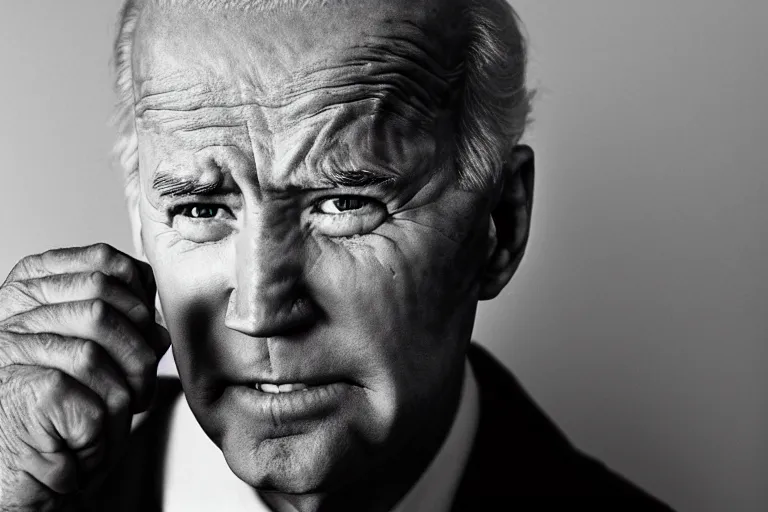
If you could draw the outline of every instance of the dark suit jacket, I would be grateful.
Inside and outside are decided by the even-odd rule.
[[[671,509],[572,446],[563,434],[536,405],[512,375],[482,347],[473,344],[468,355],[478,383],[480,402],[480,420],[471,455],[457,492],[452,512],[484,510],[544,511],[570,509],[586,505],[587,510],[667,511]],[[86,511],[147,512],[160,511],[162,502],[162,470],[171,406],[182,391],[178,379],[162,378],[159,382],[155,406],[149,418],[132,433],[131,443],[122,461],[110,475],[96,496],[89,497]]]

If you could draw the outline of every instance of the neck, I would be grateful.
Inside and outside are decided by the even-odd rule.
[[[276,512],[356,512],[362,510],[373,512],[390,512],[413,487],[425,471],[445,441],[456,416],[461,396],[463,377],[463,365],[459,377],[451,380],[454,384],[445,394],[446,399],[419,431],[414,433],[407,442],[402,445],[395,456],[388,456],[372,471],[339,489],[326,493],[295,495],[276,493],[262,493],[261,497]]]

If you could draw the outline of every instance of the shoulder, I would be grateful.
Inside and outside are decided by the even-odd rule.
[[[473,343],[468,354],[478,384],[480,399],[480,419],[471,455],[457,495],[457,510],[468,510],[467,506],[491,497],[502,498],[512,503],[527,503],[526,499],[535,499],[536,508],[566,498],[569,502],[608,503],[619,503],[634,510],[667,511],[671,509],[599,462],[575,448],[563,433],[535,403],[511,373],[484,348]],[[522,510],[539,510],[523,506]]]

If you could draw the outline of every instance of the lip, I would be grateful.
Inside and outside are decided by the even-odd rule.
[[[279,425],[289,422],[305,420],[321,417],[340,405],[346,394],[350,392],[352,387],[349,383],[340,381],[310,387],[305,390],[287,392],[276,394],[259,391],[252,386],[238,384],[229,387],[225,393],[248,410],[257,420]]]
[[[304,384],[310,387],[318,387],[331,385],[335,383],[344,383],[353,386],[357,384],[342,374],[332,373],[324,373],[323,375],[309,374],[302,372],[286,372],[279,375],[238,374],[236,375],[227,375],[225,378],[228,384],[234,384],[248,387],[252,387],[256,384],[262,384],[264,383],[277,385],[286,384]]]

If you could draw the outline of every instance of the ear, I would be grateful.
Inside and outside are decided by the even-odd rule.
[[[128,195],[127,204],[131,230],[132,239],[135,252],[137,258],[147,263],[147,259],[141,234],[141,220],[139,210],[139,200],[138,193],[134,193]]]
[[[511,279],[518,267],[524,253],[528,239],[531,219],[534,176],[534,152],[528,145],[514,146],[503,168],[503,186],[498,199],[491,212],[489,223],[488,257],[486,267],[480,285],[479,300],[488,300],[496,297]]]
[[[132,237],[136,258],[149,264],[145,251],[143,239],[141,232],[142,225],[139,210],[139,198],[137,193],[135,197],[129,196],[127,202]],[[155,322],[167,328],[158,294],[155,294]]]

